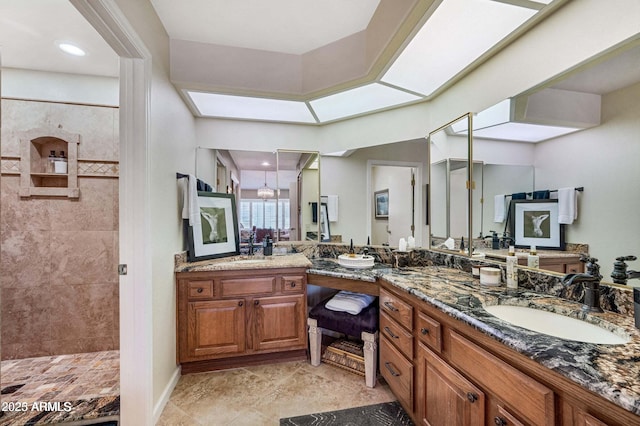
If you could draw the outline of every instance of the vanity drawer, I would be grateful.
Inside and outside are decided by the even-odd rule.
[[[413,307],[399,298],[383,289],[380,289],[379,304],[381,312],[388,314],[390,318],[391,318],[408,330],[412,330],[413,324]]]
[[[187,292],[189,300],[195,300],[208,299],[213,298],[214,290],[214,285],[213,280],[200,280],[198,281],[189,281],[187,285]]]
[[[305,276],[281,276],[281,288],[283,293],[299,293],[304,292]]]
[[[413,359],[413,336],[399,325],[383,312],[380,312],[380,333],[402,352],[408,359]]]
[[[242,278],[234,279],[223,279],[220,281],[221,293],[221,297],[239,297],[257,294],[272,294],[275,290],[275,282],[276,280],[274,276],[269,276],[265,277]]]
[[[380,370],[382,375],[388,383],[394,394],[409,410],[413,411],[413,365],[385,338],[380,339]]]
[[[436,352],[440,353],[442,346],[441,331],[441,327],[440,323],[422,312],[418,312],[417,318],[416,331],[418,338],[424,343]]]
[[[482,384],[484,388],[502,400],[509,401],[509,409],[529,423],[539,425],[553,425],[555,417],[554,412],[554,396],[553,391],[494,356],[451,330],[450,335],[450,359],[453,364],[475,381]]]

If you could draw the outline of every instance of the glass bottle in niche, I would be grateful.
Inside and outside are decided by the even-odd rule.
[[[45,168],[45,173],[54,173],[55,171],[55,166],[56,158],[55,151],[51,150],[49,155],[46,161]]]
[[[65,151],[60,151],[60,156],[55,159],[55,173],[60,174],[66,174],[68,169],[67,157],[66,159],[65,155]]]

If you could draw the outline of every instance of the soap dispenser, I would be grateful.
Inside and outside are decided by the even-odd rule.
[[[539,268],[539,257],[537,254],[537,250],[535,245],[531,245],[530,248],[530,252],[527,258],[527,266],[531,268]]]
[[[517,289],[518,285],[517,270],[518,259],[515,253],[515,247],[510,245],[508,251],[508,255],[506,258],[506,269],[507,289]]]

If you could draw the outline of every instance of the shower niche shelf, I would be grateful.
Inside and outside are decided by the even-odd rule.
[[[21,158],[20,187],[20,196],[24,198],[35,197],[64,197],[77,200],[81,194],[78,187],[77,155],[80,138],[79,134],[70,133],[60,129],[49,129],[37,128],[24,133],[20,136]],[[63,150],[67,159],[67,173],[57,173],[47,168],[50,151],[55,151],[57,156]]]

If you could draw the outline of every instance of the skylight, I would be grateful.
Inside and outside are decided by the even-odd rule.
[[[454,77],[508,35],[537,13],[537,10],[520,7],[490,0],[448,0],[442,2],[425,24],[381,79],[384,82],[428,96]]]
[[[187,91],[187,93],[202,116],[223,118],[246,119],[304,123],[317,123],[305,102],[261,98],[226,95],[191,91]]]
[[[325,122],[374,111],[402,104],[421,99],[420,97],[406,92],[394,89],[378,83],[375,83],[349,90],[325,97],[310,101],[310,104],[320,121]]]

